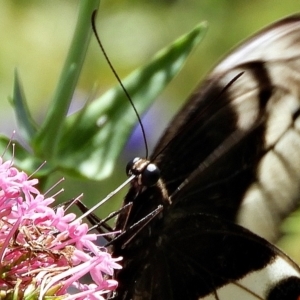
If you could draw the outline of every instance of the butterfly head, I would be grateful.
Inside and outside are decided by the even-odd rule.
[[[159,180],[160,178],[160,172],[159,168],[148,160],[137,157],[130,161],[129,161],[126,167],[126,172],[128,176],[130,176],[135,175],[136,177],[135,183],[140,186],[145,186],[147,187],[155,185]]]

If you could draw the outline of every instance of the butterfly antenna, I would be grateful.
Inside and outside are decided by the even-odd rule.
[[[104,48],[97,31],[96,27],[95,22],[97,11],[98,10],[95,10],[92,15],[92,28],[97,41],[102,52],[109,66],[116,78],[125,94],[129,101],[136,115],[141,129],[145,147],[146,153],[146,158],[148,158],[148,147],[145,130],[138,112],[134,104],[132,99],[123,84],[121,80],[111,62]]]

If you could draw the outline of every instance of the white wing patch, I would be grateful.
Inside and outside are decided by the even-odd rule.
[[[261,270],[253,272],[241,279],[236,282],[231,283],[221,288],[216,290],[216,295],[212,294],[203,298],[198,299],[205,300],[229,300],[236,299],[251,300],[266,299],[267,295],[271,288],[275,286],[279,281],[292,276],[300,277],[300,271],[296,269],[294,264],[292,264],[289,260],[282,257],[278,256],[275,261],[271,263],[265,268]]]
[[[238,217],[238,223],[247,228],[271,241],[275,240],[278,235],[278,224],[281,220],[282,216],[292,210],[299,199],[300,191],[300,180],[299,176],[300,164],[300,132],[294,128],[290,128],[283,134],[281,138],[272,150],[268,151],[259,164],[257,172],[257,178],[256,182],[252,184],[246,193]]]
[[[294,209],[300,198],[300,117],[296,115],[300,110],[300,72],[293,72],[292,66],[286,67],[286,69],[281,61],[268,63],[268,72],[274,87],[272,94],[266,105],[266,122],[264,146],[266,153],[259,163],[257,169],[256,181],[249,187],[246,193],[237,218],[238,223],[272,242],[277,240],[279,232],[278,228],[281,221],[288,213]],[[231,94],[234,98],[231,104],[238,114],[238,120],[237,125],[242,130],[246,130],[260,121],[259,108],[258,86],[246,84],[249,79],[249,72],[245,71],[245,73],[232,84],[229,89]],[[242,95],[237,95],[239,89],[242,91]],[[298,57],[294,63],[299,64]],[[253,80],[258,85],[257,80]]]
[[[237,68],[224,74],[220,80],[221,86],[227,86],[230,81],[238,75],[242,74],[229,88],[230,98],[233,100],[229,103],[234,109],[238,117],[237,124],[236,124],[238,128],[246,132],[253,127],[253,125],[258,119],[260,110],[258,98],[259,88],[258,83],[251,72],[247,72],[242,68]]]
[[[299,32],[300,20],[294,20],[292,22],[288,22],[284,24],[273,26],[271,29],[267,28],[259,34],[248,40],[226,57],[214,70],[214,72],[226,72],[234,67],[238,65],[257,60],[264,61],[268,61],[289,60],[289,59],[299,55],[299,50],[298,46],[299,40]],[[296,40],[298,43],[293,44]]]

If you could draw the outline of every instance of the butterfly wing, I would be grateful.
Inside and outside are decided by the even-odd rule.
[[[300,137],[299,133],[300,89],[300,15],[295,15],[270,26],[250,39],[235,50],[216,67],[196,92],[192,95],[187,103],[171,123],[156,148],[152,157],[161,170],[162,177],[175,204],[186,210],[212,213],[232,221],[236,221],[270,240],[276,240],[278,233],[278,223],[295,207],[300,195]]]

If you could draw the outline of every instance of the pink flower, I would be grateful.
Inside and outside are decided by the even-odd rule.
[[[117,262],[121,259],[113,259],[105,248],[95,245],[97,235],[88,233],[88,225],[76,219],[74,214],[67,214],[62,206],[53,210],[49,205],[55,202],[53,198],[42,195],[35,186],[39,180],[28,178],[27,174],[16,169],[11,161],[4,162],[0,157],[0,287],[1,293],[5,293],[8,298],[23,299],[33,295],[32,299],[43,299],[45,295],[50,296],[54,299],[104,299],[102,295],[117,288],[117,282],[111,278],[114,270],[121,268]],[[89,273],[93,281],[89,286],[80,282],[82,277]],[[71,295],[67,293],[72,286],[78,291]]]

